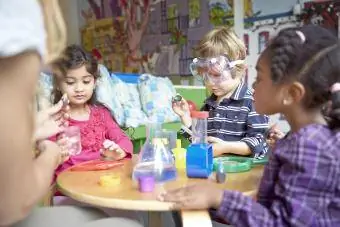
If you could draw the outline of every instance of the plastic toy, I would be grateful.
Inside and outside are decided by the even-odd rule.
[[[172,151],[175,157],[175,164],[177,169],[185,169],[186,165],[186,149],[182,148],[181,145],[181,140],[179,139],[177,139],[176,144],[176,148],[172,149]]]
[[[222,157],[218,158],[215,158],[214,161],[214,170],[218,171],[220,165],[222,165],[225,173],[233,173],[249,171],[251,169],[252,165],[252,158],[242,157]]]
[[[193,122],[192,123],[192,143],[188,146],[187,150],[186,159],[186,173],[189,178],[208,178],[212,172],[213,168],[213,156],[212,145],[207,143],[206,136],[207,138],[207,124],[208,112],[202,111],[192,111],[191,114]]]
[[[181,95],[177,94],[175,94],[177,95],[172,98],[172,102],[179,102],[183,100],[181,99],[183,99]]]
[[[169,147],[164,144],[164,140],[163,135],[161,128],[161,124],[153,123],[149,123],[147,126],[147,139],[139,155],[138,161],[133,170],[132,178],[136,181],[141,177],[148,176],[153,176],[156,183],[169,181],[176,179],[177,175],[177,171],[175,166],[175,162],[171,151]]]
[[[87,162],[86,162],[70,167],[69,171],[98,171],[112,169],[118,167],[120,167],[124,165],[124,163],[120,161],[110,161],[96,160],[92,160]]]
[[[216,179],[217,183],[224,183],[226,178],[226,174],[224,168],[223,162],[221,160],[219,163],[218,161],[218,166],[216,172]]]
[[[193,101],[189,100],[187,100],[189,107],[190,112],[195,111],[197,111],[197,107],[195,103]]]
[[[110,187],[115,186],[120,184],[121,180],[119,175],[117,174],[112,174],[108,175],[105,175],[100,177],[99,181],[99,185],[105,187]]]
[[[152,192],[154,190],[155,186],[155,181],[154,177],[150,175],[151,176],[142,176],[138,178],[139,191],[142,192]]]

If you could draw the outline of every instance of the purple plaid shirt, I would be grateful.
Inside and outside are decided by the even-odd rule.
[[[225,191],[221,206],[218,210],[218,216],[222,217],[234,226],[277,227],[285,226],[304,227],[310,226],[317,227],[333,227],[340,226],[340,132],[336,134],[328,129],[328,127],[314,124],[301,129],[297,132],[289,135],[277,143],[276,150],[270,155],[270,159],[264,171],[258,194],[258,202],[254,201],[252,198],[244,196],[241,193],[232,191]]]

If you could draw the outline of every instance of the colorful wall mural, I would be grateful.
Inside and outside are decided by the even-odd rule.
[[[185,75],[189,74],[188,66],[193,58],[193,49],[203,35],[215,26],[222,25],[233,26],[233,0],[189,0],[184,2],[180,0],[78,0],[78,4],[81,10],[80,18],[82,26],[81,31],[83,44],[86,49],[91,51],[113,71],[134,72],[148,72],[161,75],[169,75],[176,74]],[[271,36],[282,28],[289,26],[296,26],[299,20],[310,20],[311,17],[301,16],[293,14],[293,9],[297,2],[296,0],[275,1],[257,0],[243,0],[244,6],[244,40],[247,46],[249,67],[248,73],[250,82],[255,72],[252,68],[255,63],[259,53],[263,50]],[[331,25],[338,27],[337,14],[330,14],[336,17]]]
[[[111,70],[117,72],[148,72],[157,75],[189,75],[189,65],[193,58],[193,49],[205,33],[214,27],[222,25],[233,26],[234,5],[232,0],[190,0],[186,1],[178,0],[77,0],[80,11],[79,19],[81,25],[82,43],[86,49],[91,52]],[[247,56],[246,60],[248,67],[246,76],[249,84],[253,83],[256,72],[255,67],[258,56],[267,44],[271,36],[275,34],[281,29],[295,26],[301,23],[316,23],[337,29],[339,25],[339,4],[328,1],[320,3],[309,3],[305,1],[289,0],[243,0],[244,8],[244,31],[243,38],[247,47]],[[296,9],[297,2],[301,2],[300,8],[306,8],[299,13]],[[280,115],[272,121],[281,120]]]

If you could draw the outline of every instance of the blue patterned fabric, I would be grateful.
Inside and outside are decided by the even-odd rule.
[[[123,106],[125,119],[126,119],[125,124],[126,127],[137,127],[141,125],[145,125],[147,120],[147,115],[143,112],[140,99],[140,95],[138,89],[137,84],[132,84],[121,82],[124,84],[125,88],[123,91],[122,96],[120,99],[122,106]]]
[[[102,65],[99,65],[100,78],[97,80],[97,84],[96,91],[97,100],[108,108],[118,124],[122,127],[125,123],[125,117],[123,108],[120,101],[121,92],[119,88],[120,79],[116,77],[112,77],[106,67]]]
[[[147,116],[150,121],[163,123],[170,122],[179,121],[178,116],[173,112],[172,107],[172,97],[176,95],[176,91],[172,83],[169,78],[156,77],[149,74],[142,74],[139,79],[138,84],[141,99],[142,107]]]
[[[52,84],[52,76],[49,74],[41,72],[40,75],[38,83],[38,88],[36,98],[37,96],[37,106],[38,110],[44,109],[50,106],[51,106],[51,95],[53,87]]]

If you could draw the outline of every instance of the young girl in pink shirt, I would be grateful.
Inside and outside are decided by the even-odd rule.
[[[90,55],[85,52],[80,46],[73,45],[66,48],[62,58],[55,62],[54,75],[52,98],[54,103],[58,102],[65,93],[68,97],[70,109],[69,110],[69,126],[76,126],[80,128],[81,138],[81,145],[82,149],[80,154],[70,156],[56,171],[56,176],[62,171],[74,165],[87,161],[101,158],[100,150],[104,148],[108,151],[111,158],[115,160],[120,160],[126,158],[131,158],[133,148],[130,140],[119,127],[113,119],[108,109],[96,101],[95,88],[96,90],[96,82],[99,77],[98,66],[97,61]]]
[[[55,62],[53,70],[55,72],[53,84],[53,102],[56,103],[66,94],[69,101],[69,108],[68,113],[69,115],[68,126],[76,126],[80,128],[81,140],[81,152],[77,155],[72,155],[62,164],[57,168],[55,176],[64,170],[74,165],[87,161],[101,158],[101,150],[105,150],[105,156],[115,160],[120,160],[126,158],[131,158],[133,148],[132,143],[112,118],[108,109],[96,101],[95,88],[96,90],[96,82],[99,77],[98,66],[97,61],[90,55],[85,52],[80,46],[73,45],[66,48],[61,58]],[[143,219],[137,212],[131,211],[122,211],[114,209],[106,209],[100,206],[99,208],[110,216],[123,217],[138,221],[142,223]],[[58,192],[54,199],[54,205],[70,205],[87,206],[68,197],[61,196]],[[59,142],[66,139],[59,139]]]

